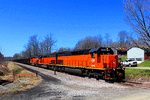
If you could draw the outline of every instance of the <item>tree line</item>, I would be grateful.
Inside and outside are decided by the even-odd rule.
[[[136,37],[131,34],[133,33],[129,33],[125,31],[121,31],[119,32],[117,37],[117,41],[112,41],[112,38],[111,38],[109,33],[106,33],[104,37],[100,34],[98,35],[100,36],[93,36],[95,37],[88,36],[82,39],[77,42],[74,48],[62,48],[64,47],[59,48],[56,52],[60,52],[67,51],[76,50],[93,48],[102,47],[115,47],[113,48],[120,47],[126,47],[136,46],[142,48],[146,50],[150,53],[150,11],[150,2],[147,0],[125,0],[123,6],[126,18],[126,22],[130,25],[136,35]],[[19,54],[18,53],[13,56],[14,59],[23,58],[28,58],[32,56],[47,55],[52,53],[52,49],[57,49],[53,47],[56,43],[56,41],[54,38],[52,34],[49,35],[48,34],[42,42],[38,42],[37,35],[34,35],[30,37],[28,42],[26,46],[25,45],[25,50],[23,51]]]
[[[44,56],[48,55],[52,53],[52,50],[56,52],[54,53],[58,53],[62,52],[75,50],[88,49],[92,48],[107,47],[115,47],[113,48],[120,47],[128,47],[133,46],[133,44],[129,37],[127,32],[125,31],[120,31],[118,34],[118,38],[116,42],[113,42],[111,38],[109,33],[106,33],[104,37],[101,34],[97,36],[91,37],[92,36],[88,36],[82,39],[77,42],[74,48],[67,48],[61,47],[57,50],[55,46],[53,45],[55,45],[57,41],[54,38],[52,34],[47,35],[43,41],[41,42],[38,41],[38,36],[36,35],[32,35],[34,36],[29,37],[28,43],[25,46],[25,50],[20,53],[18,53],[14,54],[13,59],[21,59],[33,57],[40,56]]]
[[[0,65],[4,60],[4,56],[0,51]]]
[[[42,42],[39,42],[38,37],[37,35],[34,35],[30,37],[29,38],[28,42],[25,46],[25,50],[20,53],[18,53],[14,54],[13,59],[22,59],[26,58],[35,57],[40,55],[43,56],[49,54],[51,54],[53,46],[54,46],[57,41],[54,39],[52,34],[49,34],[48,36],[47,34]]]
[[[104,37],[100,36],[102,35],[91,37],[87,37],[83,39],[82,39],[79,41],[78,42],[75,47],[74,49],[76,50],[81,49],[97,48],[100,47],[115,47],[113,48],[120,47],[128,47],[132,45],[132,43],[129,37],[127,32],[125,31],[121,31],[119,32],[117,37],[118,37],[116,42],[113,42],[112,38],[111,38],[109,33],[106,33]]]

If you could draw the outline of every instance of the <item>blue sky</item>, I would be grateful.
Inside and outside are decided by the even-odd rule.
[[[28,41],[30,36],[37,34],[40,41],[42,41],[46,35],[52,33],[54,37],[57,41],[55,48],[57,49],[61,47],[68,47],[73,48],[78,41],[86,37],[87,36],[98,36],[100,33],[103,37],[106,33],[110,34],[113,41],[116,41],[118,33],[123,30],[130,32],[131,30],[130,28],[125,21],[125,16],[123,6],[123,1],[121,0],[0,0],[0,37],[1,35],[0,42],[0,49],[4,56],[12,56],[16,53],[19,53],[24,50],[24,46]]]

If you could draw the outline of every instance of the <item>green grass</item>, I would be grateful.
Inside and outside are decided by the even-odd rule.
[[[26,70],[22,68],[18,68],[14,70],[13,68],[12,72],[19,74],[22,70]]]
[[[125,73],[127,76],[132,76],[133,78],[137,77],[146,76],[144,77],[149,77],[150,75],[150,70],[146,69],[132,69],[126,68]]]
[[[14,90],[16,88],[12,87],[11,90]]]
[[[122,55],[121,60],[125,61],[127,58],[127,56],[123,56]]]
[[[150,67],[150,60],[149,60],[147,61],[146,61],[142,63],[137,65],[139,67]]]

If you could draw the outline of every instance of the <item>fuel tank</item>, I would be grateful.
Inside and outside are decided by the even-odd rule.
[[[71,68],[65,68],[65,72],[74,74],[81,75],[82,75],[82,70],[81,69]]]

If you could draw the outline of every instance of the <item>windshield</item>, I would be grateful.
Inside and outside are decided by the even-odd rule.
[[[133,60],[125,60],[125,62],[131,62]]]

